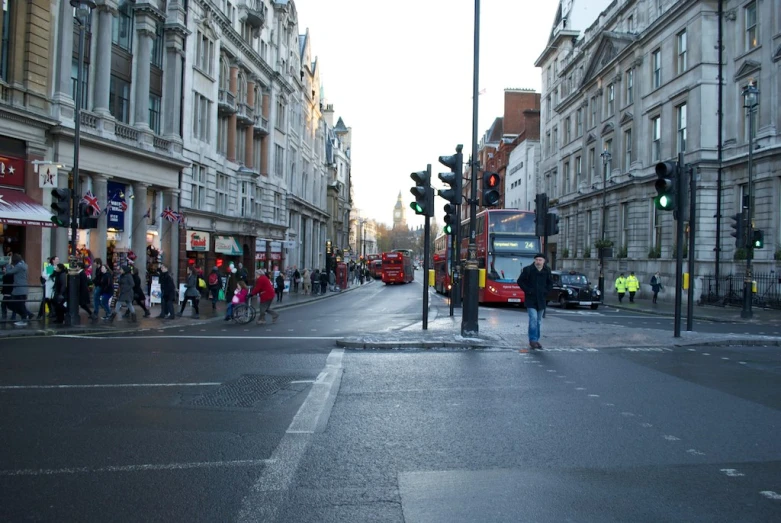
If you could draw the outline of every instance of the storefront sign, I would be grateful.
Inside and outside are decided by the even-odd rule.
[[[255,256],[255,260],[258,261],[265,261],[266,259],[266,253],[264,252],[257,252]]]
[[[215,245],[214,249],[215,253],[218,253],[237,256],[243,254],[243,250],[237,239],[232,236],[215,236]]]
[[[107,191],[109,199],[107,209],[107,228],[122,231],[124,230],[124,215],[128,207],[125,198],[126,185],[120,183],[109,181],[107,183]]]
[[[58,169],[56,165],[39,165],[39,188],[54,188],[58,187]]]
[[[186,251],[208,252],[209,248],[209,233],[198,231],[188,231],[186,237]]]
[[[0,185],[24,187],[25,165],[25,160],[18,158],[5,155],[0,155]]]
[[[161,284],[160,286],[159,278],[155,276],[152,279],[150,289],[150,303],[156,304],[161,303],[162,299]]]
[[[255,246],[256,253],[257,252],[264,252],[265,254],[266,248],[266,240],[256,239]]]
[[[270,260],[281,260],[282,258],[281,254],[282,250],[282,242],[276,241],[272,241],[270,244]]]

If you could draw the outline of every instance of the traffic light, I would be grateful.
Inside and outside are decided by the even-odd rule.
[[[535,232],[536,236],[545,236],[545,220],[548,213],[548,198],[546,193],[540,193],[535,195]]]
[[[546,223],[547,235],[551,236],[559,233],[559,215],[555,213],[548,212],[546,216]]]
[[[71,209],[71,190],[66,188],[58,188],[52,189],[51,193],[53,200],[51,207],[55,214],[52,216],[51,221],[59,227],[70,227]]]
[[[453,234],[455,227],[457,223],[457,218],[455,210],[455,205],[449,203],[444,206],[445,215],[444,217],[445,225],[443,231],[445,234],[449,235]]]
[[[754,249],[759,249],[764,247],[764,231],[759,229],[754,229],[752,235],[752,244]]]
[[[439,179],[450,187],[449,189],[440,189],[437,194],[452,204],[460,205],[463,194],[463,162],[462,145],[456,146],[456,154],[449,156],[439,156],[439,162],[452,170],[447,173],[441,173],[438,175]]]
[[[745,225],[744,216],[742,212],[734,215],[729,218],[732,220],[731,228],[734,230],[731,234],[731,236],[735,237],[735,244],[736,248],[746,248],[745,233]]]
[[[676,201],[677,193],[676,189],[677,183],[677,178],[680,174],[678,162],[668,161],[656,163],[655,171],[657,178],[654,186],[657,192],[655,200],[655,205],[658,210],[670,211],[676,209]]]
[[[499,191],[501,180],[500,174],[493,172],[486,172],[483,174],[482,197],[482,206],[487,207],[491,207],[496,206],[499,202],[501,195]]]
[[[410,175],[417,185],[409,190],[415,197],[416,201],[411,203],[410,207],[414,210],[416,214],[430,217],[433,216],[433,192],[431,188],[431,167],[429,163],[425,171],[414,172]]]
[[[97,216],[93,215],[91,211],[91,207],[85,203],[80,203],[78,207],[78,229],[94,229],[98,227],[98,220]]]

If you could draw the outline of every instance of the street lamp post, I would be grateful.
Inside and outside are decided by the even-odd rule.
[[[602,205],[601,206],[601,239],[599,251],[599,259],[600,271],[598,285],[600,293],[600,300],[604,303],[605,287],[605,283],[604,256],[606,240],[606,215],[607,211],[606,202],[607,174],[611,165],[612,155],[606,148],[601,154],[603,161]]]
[[[69,287],[68,306],[70,325],[80,325],[79,304],[79,269],[77,265],[78,219],[78,212],[80,199],[79,166],[80,120],[80,114],[82,107],[82,70],[83,66],[86,26],[89,17],[96,4],[93,0],[70,0],[70,4],[76,9],[76,16],[79,26],[79,32],[77,73],[75,93],[74,132],[74,147],[72,177],[71,234],[68,283]]]
[[[753,242],[752,234],[753,228],[752,224],[753,216],[753,143],[755,110],[759,104],[758,98],[759,92],[752,80],[742,91],[744,106],[748,111],[749,122],[748,127],[749,144],[748,157],[748,179],[746,195],[744,196],[743,207],[746,211],[746,217],[745,224],[746,230],[744,235],[747,258],[744,285],[743,307],[741,313],[741,318],[752,318],[752,295],[753,291],[752,274]]]

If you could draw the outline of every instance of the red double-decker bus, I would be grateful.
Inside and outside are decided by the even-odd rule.
[[[413,265],[411,257],[402,252],[387,252],[382,254],[382,280],[385,284],[398,283],[408,283],[414,281],[414,274]]]
[[[435,273],[435,283],[434,287],[436,292],[442,294],[449,294],[451,287],[451,266],[452,252],[450,235],[441,234],[436,237],[434,242],[433,265],[433,269]]]
[[[535,213],[531,211],[524,211],[512,209],[489,209],[478,213],[476,220],[476,240],[478,267],[486,270],[486,280],[484,288],[479,289],[479,303],[506,303],[523,304],[524,294],[516,283],[523,267],[532,263],[535,253],[540,252],[541,246],[540,238],[535,235]],[[468,250],[468,220],[461,223],[462,236],[461,255],[462,260],[466,258]]]

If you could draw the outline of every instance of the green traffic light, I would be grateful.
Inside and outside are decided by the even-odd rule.
[[[443,231],[446,235],[448,235],[452,234],[452,228],[450,224],[444,226]]]
[[[674,205],[674,201],[668,194],[663,194],[656,197],[655,200],[656,208],[662,210],[671,210]]]
[[[416,202],[411,202],[410,206],[414,211],[414,212],[418,214],[422,214],[425,212],[424,211],[423,207]]]

